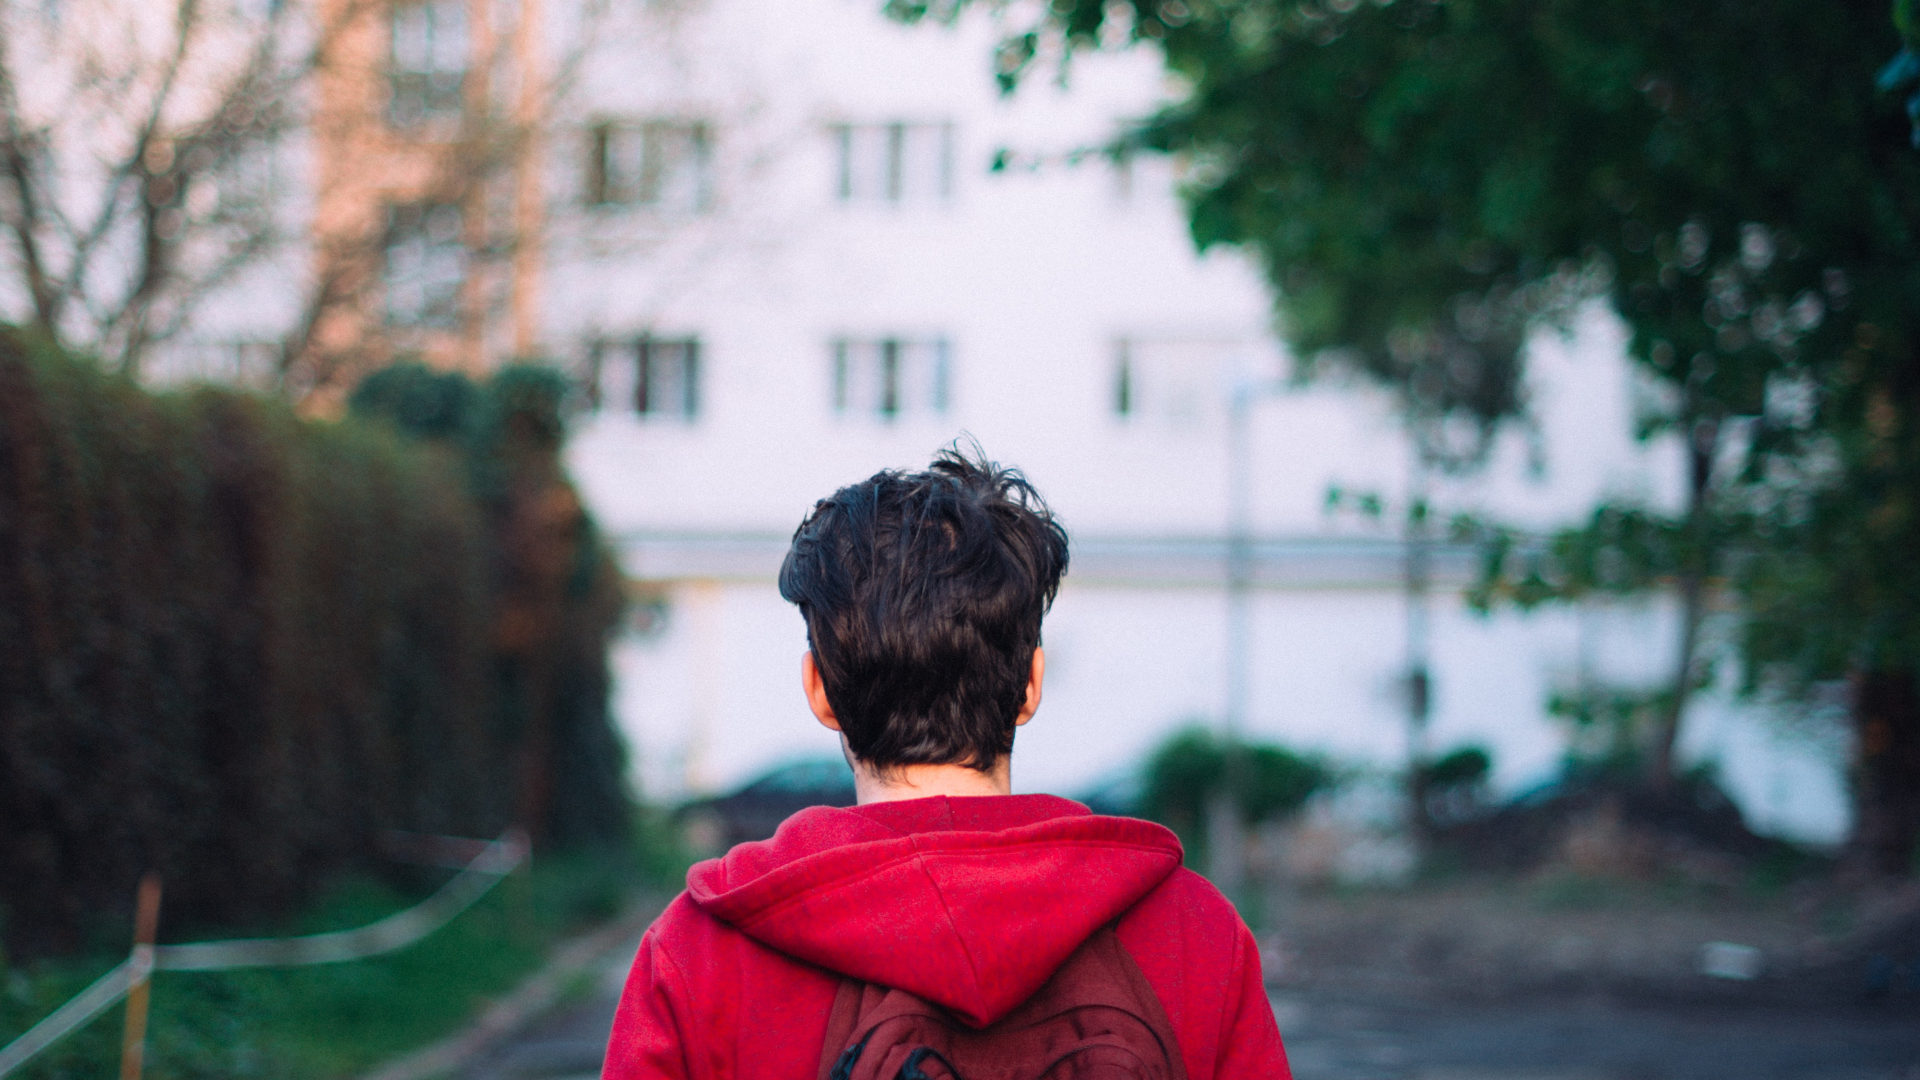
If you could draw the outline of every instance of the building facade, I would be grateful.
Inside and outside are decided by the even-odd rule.
[[[835,752],[836,740],[812,722],[797,688],[804,627],[773,584],[788,536],[816,499],[882,468],[914,468],[958,437],[1025,469],[1073,536],[1072,568],[1046,627],[1047,703],[1020,738],[1015,787],[1072,794],[1137,764],[1155,742],[1184,724],[1220,725],[1386,771],[1410,753],[1408,671],[1431,673],[1427,749],[1486,744],[1507,792],[1551,776],[1567,744],[1547,698],[1581,688],[1654,686],[1665,679],[1678,632],[1665,601],[1478,618],[1458,598],[1471,565],[1442,550],[1428,599],[1409,599],[1399,517],[1416,483],[1440,506],[1543,527],[1574,519],[1604,495],[1672,505],[1682,473],[1675,447],[1630,439],[1637,393],[1615,323],[1593,311],[1570,338],[1544,333],[1534,344],[1536,431],[1506,436],[1472,477],[1414,476],[1408,443],[1384,397],[1359,385],[1290,386],[1262,275],[1231,250],[1196,254],[1185,229],[1178,162],[1107,152],[1124,120],[1148,114],[1167,92],[1156,56],[1143,49],[1087,58],[1002,95],[991,70],[996,29],[985,15],[950,26],[893,24],[869,0],[520,0],[415,0],[359,12],[352,64],[320,82],[310,167],[314,273],[342,273],[351,293],[318,341],[371,363],[400,354],[477,369],[513,356],[560,364],[581,389],[571,468],[634,581],[636,618],[617,655],[619,712],[643,792],[664,800],[729,786],[788,756]],[[1735,701],[1729,683],[1704,694],[1688,715],[1682,756],[1715,762],[1757,827],[1834,841],[1846,827],[1837,749],[1787,738],[1768,709]],[[1383,514],[1353,513],[1335,491],[1377,496]]]

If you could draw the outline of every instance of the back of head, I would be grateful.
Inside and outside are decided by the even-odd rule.
[[[854,755],[878,771],[913,764],[961,764],[985,771],[1010,750],[1044,616],[1067,566],[1067,534],[1022,474],[949,447],[922,473],[883,471],[818,503],[797,531],[780,573],[780,595],[800,607],[826,693]]]

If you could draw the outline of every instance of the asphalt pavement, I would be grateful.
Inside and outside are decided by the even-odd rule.
[[[1817,1007],[1715,1003],[1640,1005],[1604,999],[1551,998],[1517,1002],[1475,1003],[1326,994],[1300,987],[1272,998],[1296,1080],[1920,1080],[1920,1011],[1911,1002]],[[462,1080],[587,1080],[597,1077],[630,950],[603,963],[592,990],[535,1022],[457,1075]]]
[[[1920,1012],[1907,1002],[1821,1007],[1703,1003],[1630,1004],[1606,999],[1547,999],[1489,1004],[1408,999],[1363,999],[1304,991],[1275,996],[1273,1002],[1296,1080],[1920,1080]]]
[[[525,1025],[454,1073],[450,1080],[595,1080],[599,1077],[605,1048],[627,971],[639,943],[638,934],[600,957],[588,972],[591,981],[586,991]]]

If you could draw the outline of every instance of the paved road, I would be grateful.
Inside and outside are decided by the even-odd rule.
[[[1920,1080],[1920,1010],[1910,1000],[1882,1008],[1789,1009],[1779,1006],[1638,1007],[1603,1001],[1551,1000],[1494,1005],[1438,1004],[1413,1000],[1361,1000],[1309,990],[1280,993],[1273,1000],[1297,1080]],[[460,1080],[586,1080],[597,1076],[625,965],[624,957],[603,967],[593,992],[544,1018],[460,1076]]]
[[[1447,1004],[1412,1001],[1362,1001],[1309,991],[1275,996],[1274,1003],[1297,1080],[1920,1080],[1920,1010],[1905,1002],[1882,1008],[1791,1009],[1780,1006],[1636,1006],[1600,1001],[1551,1000],[1493,1005]]]
[[[456,1074],[451,1080],[598,1080],[604,1052],[627,969],[639,943],[637,934],[632,941],[611,951],[592,971],[593,983],[589,991],[524,1028],[516,1036]]]

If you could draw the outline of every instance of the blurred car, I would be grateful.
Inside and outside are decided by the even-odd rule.
[[[856,800],[852,771],[843,758],[822,756],[789,761],[766,772],[728,795],[691,801],[675,811],[684,842],[693,853],[712,856],[742,842],[771,838],[780,823],[797,811],[813,806],[852,807]]]
[[[1140,816],[1145,794],[1145,780],[1140,768],[1130,767],[1104,775],[1075,798],[1096,814],[1115,816]]]

